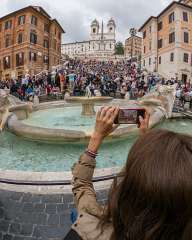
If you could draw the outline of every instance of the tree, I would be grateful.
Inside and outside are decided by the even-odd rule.
[[[116,43],[115,50],[115,54],[120,55],[124,55],[124,48],[123,43],[119,41],[119,42]]]

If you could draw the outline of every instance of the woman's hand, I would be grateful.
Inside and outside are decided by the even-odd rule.
[[[140,116],[139,119],[140,123],[139,126],[140,134],[142,135],[146,133],[149,128],[149,123],[150,115],[148,111],[149,110],[146,110],[144,120],[143,117]]]
[[[110,134],[112,132],[119,126],[117,125],[115,125],[114,122],[115,119],[118,114],[119,110],[119,107],[105,107],[101,109],[100,109],[97,114],[96,119],[95,129],[93,133],[89,143],[88,148],[90,151],[97,152],[98,149],[104,138]]]
[[[114,121],[118,114],[119,110],[119,108],[117,107],[106,107],[98,111],[96,119],[95,131],[93,132],[98,135],[99,135],[100,138],[105,138],[107,136],[116,129],[117,125],[114,125]]]

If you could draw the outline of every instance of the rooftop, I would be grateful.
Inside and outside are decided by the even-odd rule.
[[[146,20],[146,22],[139,28],[139,32],[141,32],[144,27],[153,19],[157,19],[162,15],[174,5],[183,6],[181,7],[186,7],[192,10],[192,6],[188,5],[183,3],[183,0],[178,0],[180,1],[174,1],[168,5],[165,9],[161,11],[159,15],[157,17],[153,16],[152,16]]]
[[[48,20],[52,22],[56,22],[56,23],[61,29],[63,33],[65,33],[64,29],[62,27],[56,19],[52,19],[50,15],[40,6],[34,6],[30,5],[26,7],[25,7],[10,13],[0,18],[0,22],[1,21],[12,16],[12,15],[19,14],[21,12],[25,11],[29,9],[31,9],[45,16]]]
[[[132,39],[130,38],[135,38],[142,39],[142,37],[135,35],[136,36],[131,36],[126,39],[127,40]]]

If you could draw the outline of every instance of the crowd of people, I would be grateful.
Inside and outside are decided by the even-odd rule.
[[[10,89],[10,93],[23,100],[30,100],[35,95],[39,96],[43,94],[51,95],[64,94],[67,92],[74,96],[84,96],[89,88],[90,93],[94,96],[100,95],[135,99],[144,95],[156,84],[157,78],[153,76],[145,76],[138,67],[137,64],[125,61],[119,62],[102,62],[90,60],[91,61],[70,60],[65,63],[61,69],[55,71],[42,74],[38,76],[31,76],[28,74],[18,79],[12,79],[0,81],[0,88],[6,88]]]
[[[176,97],[179,101],[179,106],[183,108],[185,107],[186,102],[189,102],[189,108],[192,109],[192,84],[189,83],[185,84],[178,83],[176,91]]]
[[[84,96],[88,92],[90,92],[92,96],[110,96],[119,98],[134,99],[142,97],[153,89],[157,83],[170,85],[177,84],[176,96],[179,101],[179,106],[184,107],[186,102],[189,102],[191,109],[192,107],[192,85],[189,83],[183,84],[175,79],[166,80],[162,78],[142,72],[136,63],[132,63],[129,61],[114,62],[110,61],[107,62],[91,60],[84,61],[82,60],[69,60],[59,69],[52,72],[45,73],[35,76],[31,76],[28,74],[17,79],[0,80],[0,88],[6,89],[10,89],[10,93],[24,101],[33,101],[34,96],[38,96],[43,95],[64,97],[66,93],[75,96]]]

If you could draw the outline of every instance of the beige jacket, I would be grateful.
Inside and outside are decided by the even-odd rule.
[[[103,206],[99,205],[96,199],[96,194],[93,185],[92,180],[94,171],[96,164],[96,160],[90,157],[86,154],[82,154],[78,162],[74,166],[72,170],[73,176],[73,191],[75,203],[78,211],[78,219],[72,227],[72,229],[76,231],[83,240],[109,240],[113,230],[112,224],[105,227],[105,230],[102,234],[100,226],[98,229],[99,220],[102,215],[103,211]]]

